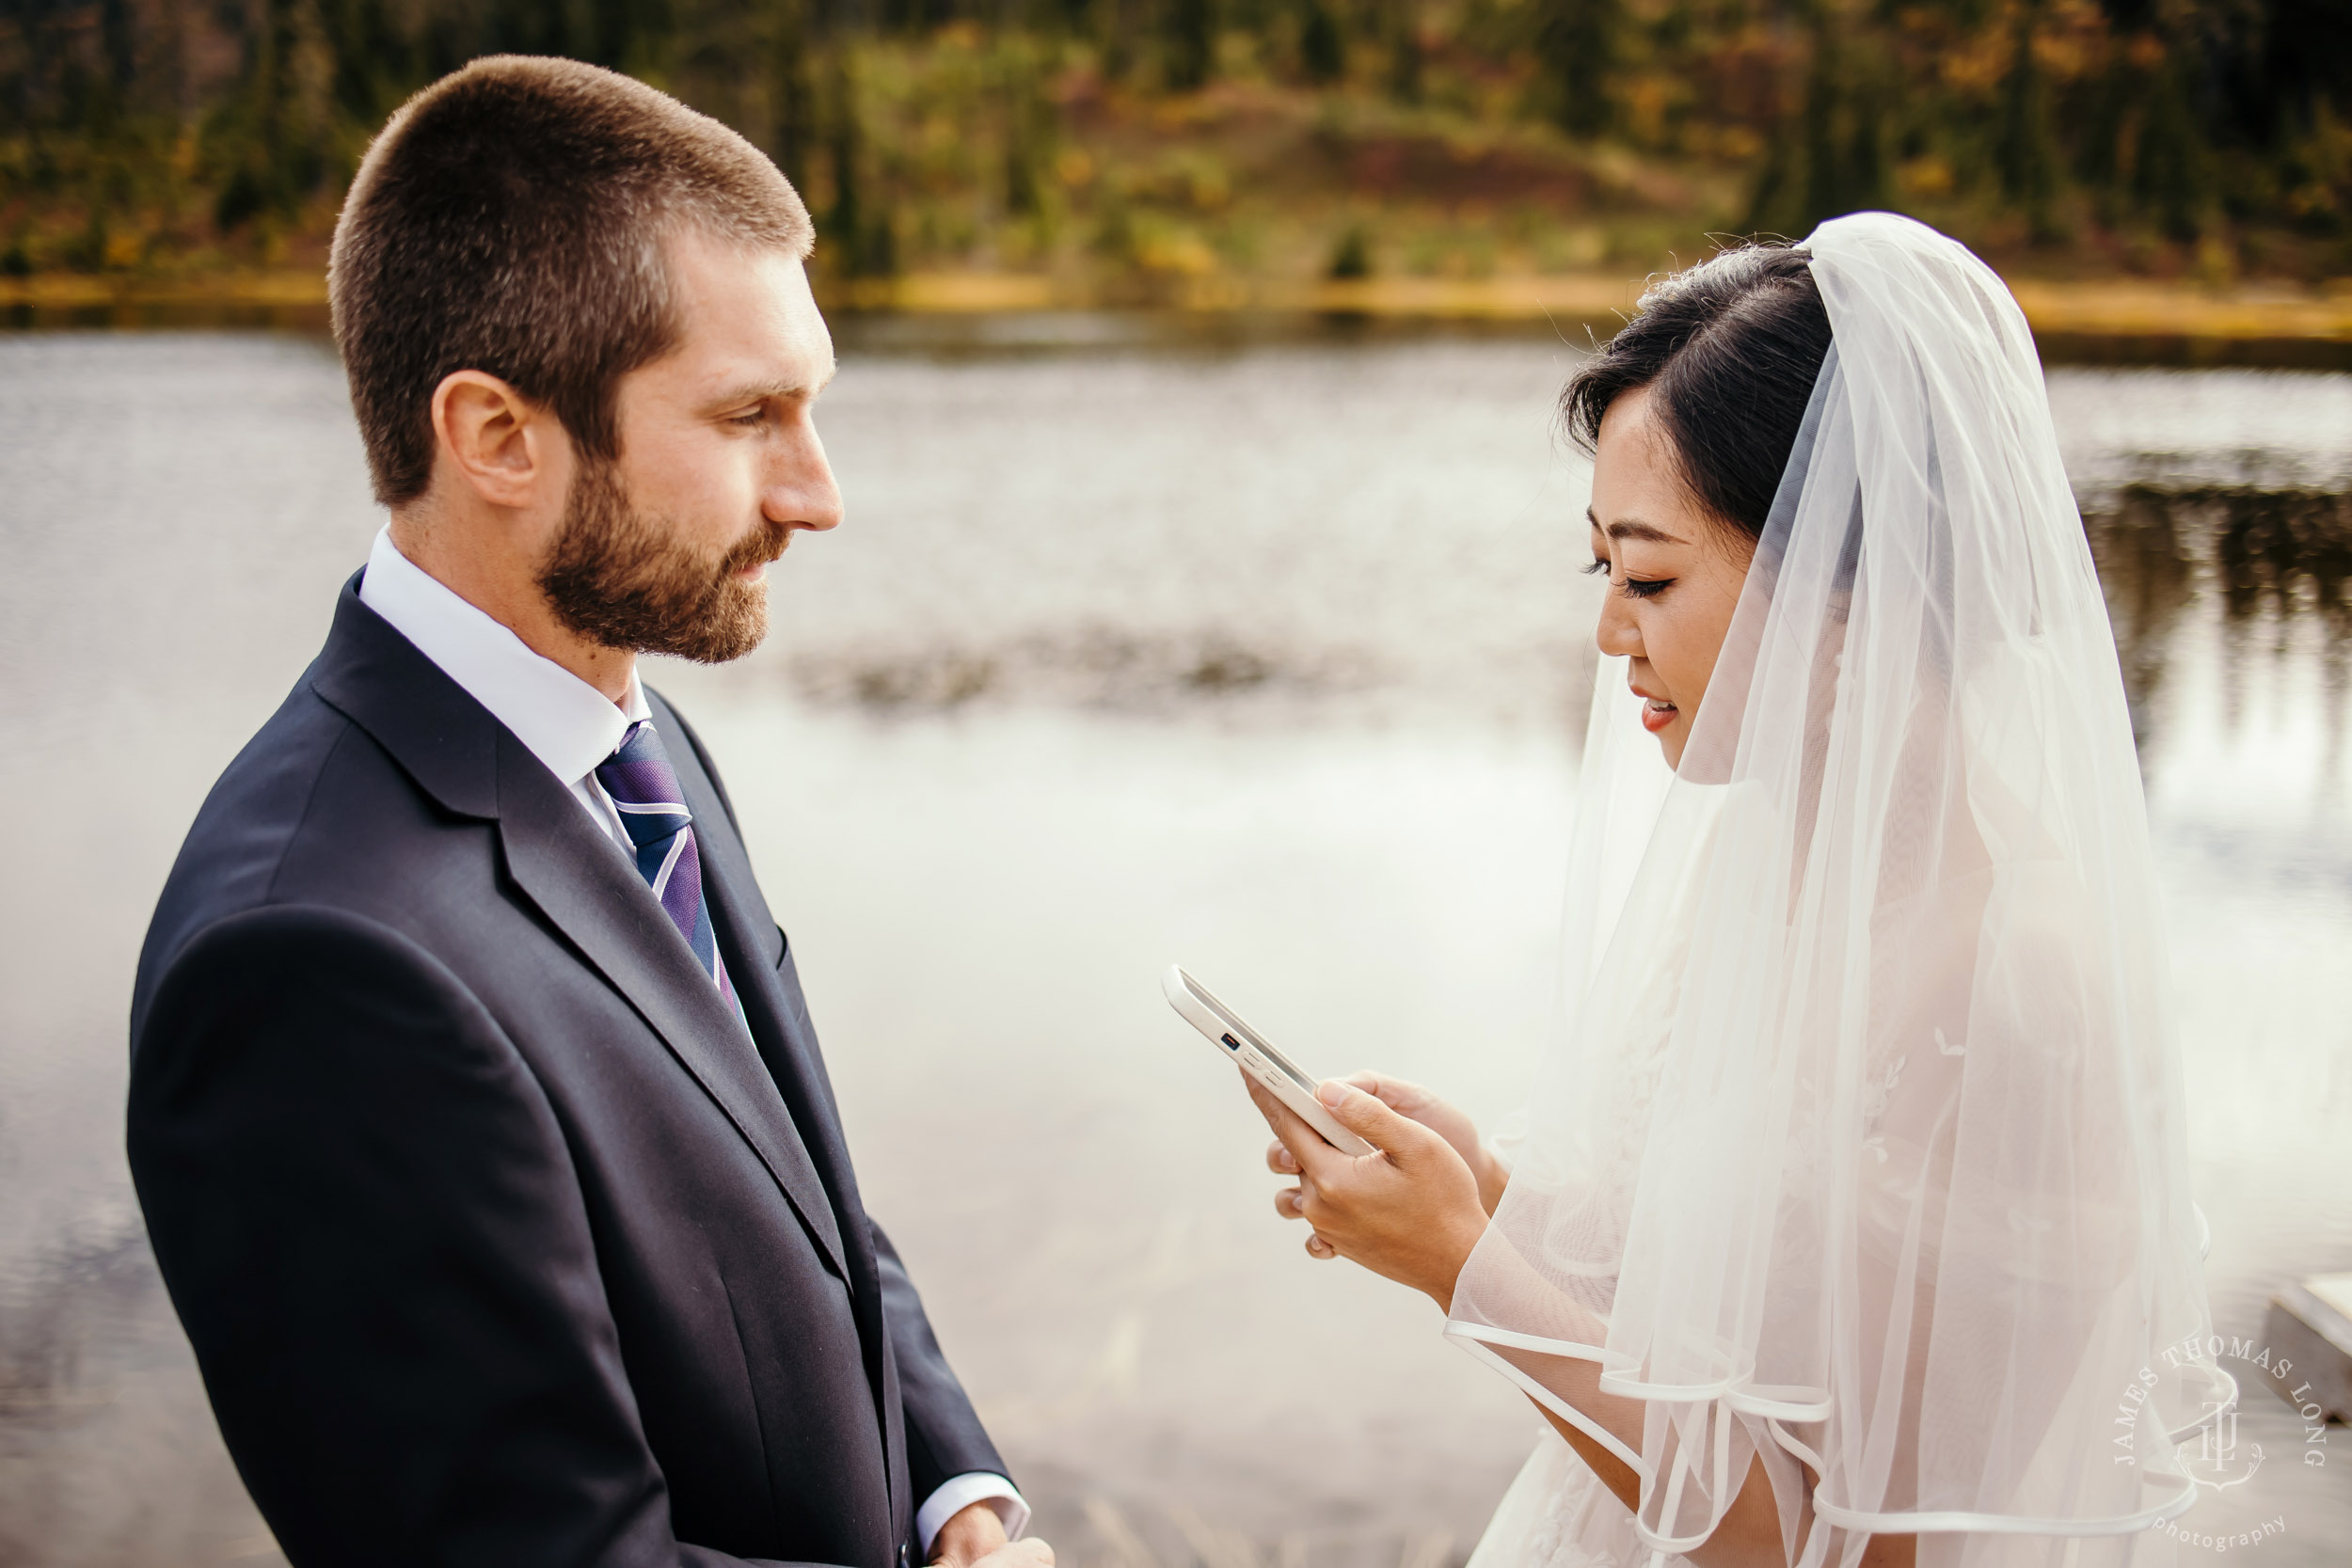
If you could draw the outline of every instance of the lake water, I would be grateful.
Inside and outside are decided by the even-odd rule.
[[[1441,1085],[1485,1119],[1509,1110],[1541,1037],[1597,588],[1581,576],[1584,465],[1552,437],[1549,402],[1575,357],[1560,344],[1507,339],[1138,347],[1062,325],[1027,342],[956,350],[854,333],[820,418],[850,503],[844,530],[799,543],[775,573],[776,635],[739,667],[657,670],[724,766],[771,902],[793,935],[869,1202],[906,1253],[947,1347],[1069,1566],[1441,1568],[1459,1560],[1537,1431],[1524,1403],[1439,1338],[1428,1305],[1343,1265],[1313,1265],[1271,1209],[1262,1129],[1230,1079],[1157,997],[1159,969],[1181,958],[1314,1069],[1375,1065]],[[143,1242],[119,1145],[129,975],[153,896],[202,792],[309,659],[377,523],[331,353],[296,336],[0,336],[0,687],[13,886],[0,905],[0,1565],[279,1561],[228,1463]],[[2054,372],[2051,392],[2116,613],[2140,736],[2179,990],[2199,1197],[2215,1225],[2210,1278],[2220,1327],[2249,1336],[2285,1279],[2352,1269],[2352,376],[2246,372]],[[2258,1561],[2337,1565],[2352,1555],[2352,1454],[2309,1470],[2287,1407],[2250,1389],[2240,1434],[2280,1456],[2255,1482],[2201,1504],[2198,1522],[2286,1518]]]

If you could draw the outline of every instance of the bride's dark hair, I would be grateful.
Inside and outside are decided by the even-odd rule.
[[[1643,295],[1631,319],[1570,381],[1562,396],[1562,416],[1571,437],[1589,453],[1596,447],[1602,418],[1618,397],[1649,387],[1658,419],[1675,448],[1685,482],[1701,504],[1754,539],[1760,536],[1831,341],[1831,327],[1804,250],[1781,243],[1760,243],[1735,247],[1655,283]]]

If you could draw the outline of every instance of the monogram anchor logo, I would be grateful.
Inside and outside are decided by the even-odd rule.
[[[2261,1468],[2265,1455],[2259,1443],[2245,1444],[2244,1468],[2240,1471],[2240,1446],[2237,1433],[2238,1413],[2234,1401],[2225,1407],[2220,1402],[2210,1402],[2202,1409],[2208,1418],[2201,1433],[2198,1454],[2185,1465],[2197,1485],[2219,1491],[2245,1483]]]

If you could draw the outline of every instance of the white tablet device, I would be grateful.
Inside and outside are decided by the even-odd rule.
[[[1373,1147],[1339,1124],[1316,1098],[1317,1080],[1310,1078],[1180,967],[1171,965],[1164,977],[1163,990],[1171,1006],[1225,1054],[1231,1057],[1335,1148],[1353,1156],[1373,1153]]]

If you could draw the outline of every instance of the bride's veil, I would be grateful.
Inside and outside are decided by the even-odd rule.
[[[1856,1559],[1867,1532],[1919,1532],[1920,1562],[2125,1561],[2133,1533],[2185,1511],[2194,1495],[2174,1444],[2235,1394],[2203,1351],[2209,1324],[2186,1170],[2184,1107],[2139,777],[2110,628],[2023,316],[2000,280],[1963,246],[1908,219],[1870,213],[1824,223],[1804,244],[1835,336],[1678,774],[1667,772],[1616,657],[1601,661],[1575,826],[1559,1032],[1546,1057],[1507,1196],[1461,1278],[1447,1331],[1642,1474],[1641,1539],[1661,1552],[1702,1541],[1760,1455],[1795,1549],[1804,1470],[1817,1476],[1806,1560]],[[1645,1404],[1639,1448],[1581,1415],[1559,1391],[1592,1380]]]

